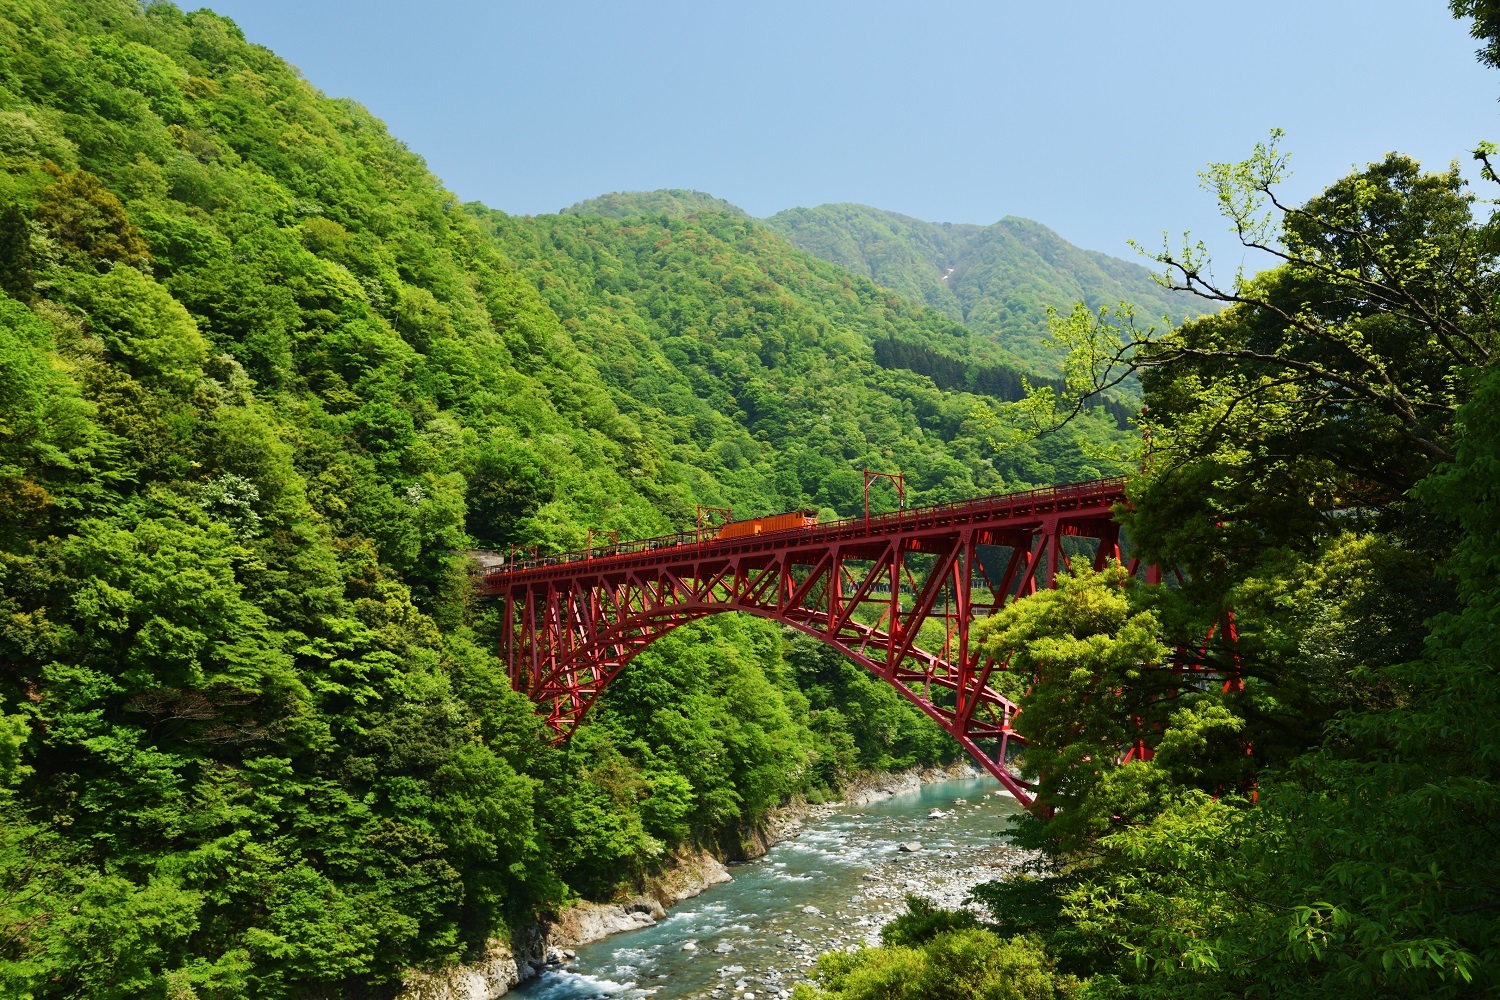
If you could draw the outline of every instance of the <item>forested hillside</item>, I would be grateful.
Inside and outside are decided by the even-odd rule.
[[[1010,216],[990,226],[927,222],[892,212],[854,204],[831,204],[810,208],[793,208],[755,222],[798,248],[967,326],[1022,364],[1011,366],[1053,377],[1059,358],[1046,344],[1049,308],[1065,311],[1080,301],[1095,309],[1131,302],[1148,324],[1166,315],[1176,322],[1211,310],[1207,302],[1161,288],[1147,268],[1101,253],[1079,249],[1039,223]],[[697,191],[665,190],[645,192],[617,192],[578,202],[563,213],[620,220],[636,217],[698,218],[720,213],[748,219],[745,212],[728,202]]]
[[[696,190],[674,189],[640,192],[616,192],[581,201],[561,210],[561,214],[594,216],[616,219],[621,219],[641,215],[664,215],[678,217],[708,212],[748,217],[747,213],[727,201]]]
[[[939,502],[1030,484],[1088,478],[1111,466],[1079,442],[1107,445],[1118,434],[1113,420],[1097,412],[1060,434],[995,451],[990,421],[975,418],[992,404],[965,391],[943,392],[904,365],[880,366],[895,345],[977,366],[1005,366],[1009,358],[959,325],[788,246],[750,221],[715,213],[689,219],[643,217],[622,221],[566,216],[519,218],[473,208],[522,276],[533,282],[608,386],[615,404],[661,445],[662,457],[687,472],[694,497],[752,515],[811,504],[847,516],[862,505],[863,468],[900,468],[907,473],[911,503]]]
[[[864,466],[908,469],[918,501],[1111,470],[1075,444],[1117,433],[1106,417],[1050,440],[993,452],[994,403],[875,363],[882,337],[982,360],[1001,356],[956,324],[728,216],[627,224],[570,216],[525,221],[460,204],[357,103],[328,99],[220,16],[125,0],[17,1],[0,7],[0,810],[0,994],[42,997],[280,997],[358,993],[390,986],[406,968],[441,966],[582,893],[606,897],[686,843],[734,852],[742,832],[790,795],[823,796],[855,770],[937,761],[955,752],[930,723],[853,667],[756,621],[723,620],[680,632],[641,656],[570,745],[550,749],[495,658],[495,611],[472,600],[463,550],[473,545],[578,546],[589,528],[639,537],[686,527],[698,501],[754,512],[812,504],[853,512]]]
[[[1147,268],[1101,253],[1077,248],[1040,223],[1010,216],[989,226],[928,222],[852,203],[783,210],[762,223],[799,248],[927,305],[992,339],[1037,371],[1052,375],[1058,359],[1044,344],[1048,307],[1065,311],[1080,301],[1095,309],[1130,302],[1149,323],[1165,315],[1176,322],[1208,310],[1204,302],[1161,288]]]

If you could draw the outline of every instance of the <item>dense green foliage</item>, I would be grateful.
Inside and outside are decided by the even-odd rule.
[[[1044,225],[1011,216],[989,226],[928,222],[852,203],[785,210],[763,221],[766,226],[799,248],[927,305],[1000,344],[1035,370],[1051,374],[1057,359],[1045,346],[1048,309],[1065,309],[1080,301],[1092,308],[1133,302],[1143,315],[1181,320],[1206,311],[1202,302],[1160,288],[1147,268],[1103,254],[1074,247]]]
[[[1028,876],[977,888],[996,961],[1029,934],[1045,966],[1077,980],[1065,988],[1078,997],[1481,997],[1500,987],[1500,537],[1500,386],[1496,220],[1475,222],[1471,193],[1455,170],[1426,174],[1410,159],[1392,154],[1293,209],[1268,202],[1285,164],[1271,143],[1243,163],[1215,166],[1204,176],[1248,243],[1280,255],[1280,266],[1221,288],[1192,250],[1160,255],[1175,282],[1229,308],[1162,335],[1147,335],[1084,307],[1059,325],[1079,394],[1128,372],[1139,376],[1151,417],[1153,452],[1132,485],[1127,525],[1140,553],[1182,571],[1181,585],[1152,587],[1116,568],[1077,575],[990,618],[980,629],[988,653],[1010,665],[1006,685],[1024,704],[1016,725],[1029,741],[1025,765],[1054,815],[1024,820],[1016,836],[1045,857]],[[881,975],[900,964],[923,976],[922,958],[908,943],[819,966],[824,995],[864,999],[897,995]],[[1160,667],[1174,649],[1208,637],[1201,681]],[[937,932],[922,949],[965,947],[978,931]],[[907,927],[941,926],[941,914],[912,912]],[[953,996],[989,995],[967,984]]]
[[[941,391],[929,377],[877,364],[877,347],[894,339],[982,363],[1003,364],[1006,355],[954,322],[792,248],[751,221],[718,213],[689,219],[638,216],[621,222],[585,216],[512,217],[471,206],[524,277],[530,279],[610,390],[612,402],[656,449],[640,489],[658,489],[681,523],[691,520],[690,494],[741,514],[759,514],[809,505],[851,516],[862,507],[863,467],[906,472],[909,504],[938,502],[1027,485],[1094,477],[1115,467],[1097,456],[1121,435],[1115,422],[1098,407],[1061,433],[994,451],[993,401],[966,391]],[[536,517],[537,541],[583,547],[582,524],[544,524]],[[881,504],[896,499],[882,487]]]
[[[1038,939],[1022,936],[1003,938],[984,928],[969,927],[940,933],[920,944],[889,944],[883,948],[827,953],[819,959],[816,970],[820,988],[798,985],[793,992],[794,1000],[865,1000],[870,997],[891,1000],[1056,1000],[1076,995],[1079,984],[1075,977],[1059,973]]]
[[[906,912],[899,914],[883,926],[880,932],[882,944],[887,947],[916,946],[930,941],[940,935],[980,926],[975,913],[964,910],[945,910],[919,895],[908,893],[905,898]]]
[[[938,388],[963,390],[1009,402],[1024,402],[1033,389],[1051,388],[1055,393],[1067,393],[1067,379],[1041,376],[1029,376],[1010,365],[981,363],[972,359],[962,360],[923,344],[887,339],[875,343],[875,359],[882,367],[912,371],[927,376]],[[1122,429],[1131,426],[1139,415],[1138,401],[1112,393],[1102,393],[1081,402],[1089,409],[1098,404]]]
[[[581,201],[563,210],[560,214],[597,216],[614,219],[622,219],[642,215],[663,215],[677,217],[706,213],[718,213],[749,217],[743,210],[724,200],[696,190],[673,189],[642,192],[616,192]]]

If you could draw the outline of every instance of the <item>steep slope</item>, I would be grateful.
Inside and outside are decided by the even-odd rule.
[[[1040,223],[1010,216],[990,226],[927,222],[889,211],[845,203],[790,209],[756,222],[803,251],[927,306],[981,334],[1031,371],[1053,375],[1058,359],[1044,345],[1049,307],[1065,310],[1082,301],[1094,308],[1128,302],[1150,320],[1165,315],[1175,323],[1207,311],[1199,300],[1164,290],[1146,268],[1108,255],[1077,248]],[[728,202],[697,191],[614,192],[570,206],[563,214],[620,220],[644,216],[684,217],[718,212],[749,219],[747,213]]]
[[[1094,472],[1063,437],[999,456],[971,416],[987,401],[875,363],[876,346],[898,344],[995,367],[1002,353],[953,322],[725,214],[645,224],[566,216],[521,221],[463,206],[364,108],[324,95],[218,15],[126,0],[12,0],[0,16],[0,995],[54,998],[381,996],[409,966],[443,966],[581,892],[605,897],[682,844],[727,844],[788,795],[824,795],[853,769],[933,762],[954,748],[887,687],[791,644],[766,622],[730,619],[683,630],[642,654],[569,746],[548,748],[496,657],[495,611],[473,603],[462,550],[476,543],[578,546],[590,527],[641,536],[686,526],[697,501],[761,510],[812,502],[852,511],[859,464],[909,468],[922,499]]]
[[[750,220],[714,213],[688,219],[639,217],[622,221],[570,216],[512,217],[474,207],[523,276],[532,280],[611,388],[613,402],[663,447],[663,459],[697,471],[695,495],[754,514],[809,504],[849,515],[862,503],[861,467],[905,469],[914,503],[937,502],[1013,485],[1083,477],[1102,468],[1083,453],[1082,438],[1108,439],[1117,433],[1113,421],[1096,414],[1059,434],[997,453],[974,412],[990,402],[963,390],[962,376],[946,392],[905,364],[888,364],[892,344],[920,356],[959,359],[956,367],[1007,371],[1008,356],[955,322],[795,249]]]
[[[1204,311],[1195,300],[1168,292],[1155,283],[1148,269],[1101,253],[1077,248],[1040,223],[1010,216],[990,226],[932,223],[852,203],[786,210],[762,222],[798,247],[928,305],[988,337],[1039,370],[1048,372],[1057,364],[1042,345],[1048,306],[1064,309],[1081,300],[1096,308],[1128,301],[1147,317],[1167,315],[1176,322]]]
[[[944,276],[962,254],[967,241],[982,227],[970,225],[934,225],[894,213],[853,204],[835,204],[809,208],[791,208],[763,220],[763,224],[802,249],[928,305],[962,323],[965,313]]]

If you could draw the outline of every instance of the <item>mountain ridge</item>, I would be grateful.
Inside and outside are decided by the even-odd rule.
[[[924,304],[989,338],[1038,371],[1055,372],[1058,360],[1046,343],[1048,309],[1066,310],[1079,301],[1095,309],[1128,301],[1143,315],[1178,322],[1209,312],[1190,297],[1161,288],[1150,269],[1103,252],[1075,246],[1041,222],[1011,215],[991,224],[936,222],[856,203],[846,202],[788,209],[754,221],[796,247]],[[652,192],[617,192],[575,203],[564,214],[597,215],[618,220],[636,215],[685,216],[720,211],[751,219],[733,204],[702,192],[671,189]]]

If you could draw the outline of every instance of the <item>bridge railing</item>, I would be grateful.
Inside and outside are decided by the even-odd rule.
[[[509,561],[499,570],[489,569],[482,574],[487,578],[504,577],[516,572],[695,546],[702,548],[734,547],[803,536],[833,539],[845,534],[874,535],[890,531],[956,522],[977,514],[993,514],[1006,511],[1018,514],[1041,507],[1055,510],[1075,501],[1120,496],[1127,480],[1122,476],[903,509],[867,517],[863,515],[754,535],[721,540],[716,537],[718,526],[640,540],[612,543],[587,549]]]

